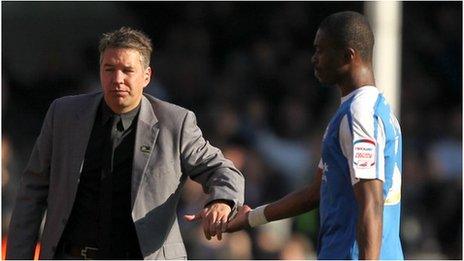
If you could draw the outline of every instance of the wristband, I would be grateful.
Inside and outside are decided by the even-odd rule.
[[[248,216],[248,220],[250,227],[255,227],[264,224],[268,223],[268,221],[265,216],[264,214],[264,210],[267,205],[267,204],[258,207],[250,211]]]

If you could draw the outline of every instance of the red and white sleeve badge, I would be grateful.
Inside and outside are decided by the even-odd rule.
[[[375,167],[376,157],[376,144],[373,140],[367,139],[358,139],[360,140],[356,140],[353,144],[353,153],[354,151],[353,160],[354,168],[361,169],[368,169],[374,167]]]

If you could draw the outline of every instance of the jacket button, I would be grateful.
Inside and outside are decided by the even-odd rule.
[[[57,247],[55,246],[52,247],[52,252],[56,252]]]
[[[63,219],[62,222],[63,225],[66,225],[67,221],[67,219]]]

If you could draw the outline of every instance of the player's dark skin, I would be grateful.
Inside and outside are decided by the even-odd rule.
[[[322,84],[333,85],[340,89],[343,97],[358,88],[368,85],[375,86],[371,57],[363,59],[359,51],[350,46],[340,47],[335,45],[329,35],[323,30],[319,29],[314,40],[315,52],[311,60],[314,66],[314,73],[316,77]],[[362,179],[354,185],[354,194],[359,208],[356,238],[358,243],[360,259],[379,259],[382,236],[383,214],[383,181],[376,179]],[[264,213],[268,221],[273,221],[291,217],[310,211],[317,207],[319,203],[322,169],[318,168],[314,180],[307,186],[297,191],[293,192],[270,204],[265,208]],[[228,223],[227,232],[233,232],[248,227],[248,212],[252,209],[245,205],[240,208],[236,218]]]

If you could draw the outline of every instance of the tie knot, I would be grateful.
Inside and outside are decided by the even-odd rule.
[[[115,130],[119,131],[123,131],[124,129],[122,122],[121,116],[119,115],[114,115],[111,117],[112,125],[112,129]]]

